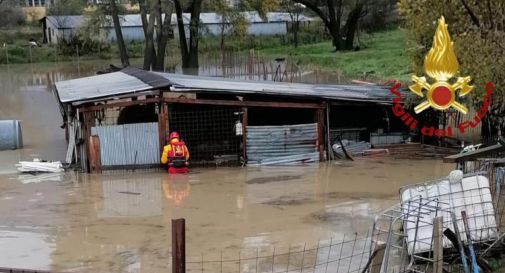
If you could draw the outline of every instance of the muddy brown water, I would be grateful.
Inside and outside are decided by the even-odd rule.
[[[385,158],[362,159],[352,162],[335,162],[295,167],[231,168],[213,168],[193,169],[189,175],[172,177],[161,171],[116,172],[99,175],[89,175],[73,172],[40,175],[16,174],[14,164],[18,161],[40,157],[50,160],[62,160],[66,149],[59,111],[50,87],[51,81],[89,75],[109,64],[102,62],[86,62],[78,66],[74,63],[7,66],[0,67],[0,119],[21,119],[25,148],[14,151],[0,151],[0,267],[47,269],[70,272],[166,272],[170,270],[171,219],[187,218],[187,253],[189,261],[218,259],[221,254],[225,258],[234,259],[248,251],[269,253],[274,248],[279,251],[306,244],[315,244],[323,240],[343,238],[347,234],[365,234],[370,229],[374,215],[397,202],[399,186],[447,175],[453,166],[436,161],[397,160]]]

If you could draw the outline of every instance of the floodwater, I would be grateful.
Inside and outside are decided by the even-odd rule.
[[[171,219],[186,218],[187,261],[197,263],[202,260],[236,259],[252,253],[280,253],[296,248],[342,239],[346,236],[366,235],[376,214],[397,202],[399,186],[447,175],[453,166],[436,161],[397,160],[379,157],[348,162],[335,162],[295,167],[231,168],[211,168],[193,169],[188,176],[169,176],[161,171],[142,171],[96,175],[68,172],[64,174],[26,175],[16,174],[14,164],[18,161],[40,157],[50,160],[63,160],[65,152],[64,130],[60,129],[61,117],[50,87],[52,81],[90,75],[109,64],[102,62],[86,62],[78,66],[74,63],[7,66],[0,67],[0,119],[21,119],[25,148],[14,151],[0,151],[0,267],[55,270],[69,272],[168,272],[170,268],[171,244]],[[255,268],[239,263],[244,272],[253,272]]]

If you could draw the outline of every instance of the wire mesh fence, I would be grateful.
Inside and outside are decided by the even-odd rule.
[[[220,273],[286,273],[293,272],[306,273],[310,272],[317,273],[325,273],[329,272],[338,273],[347,273],[362,272],[369,264],[371,237],[370,239],[369,234],[362,235],[345,236],[339,239],[333,238],[327,240],[323,240],[310,244],[304,244],[293,246],[289,246],[287,249],[281,250],[274,247],[269,249],[243,249],[233,256],[223,254],[223,252],[216,254],[211,257],[208,255],[203,255],[199,257],[188,257],[186,264],[186,272],[203,273],[207,272]]]
[[[237,165],[240,161],[242,136],[236,136],[235,123],[241,120],[241,109],[234,107],[211,106],[205,105],[180,105],[174,104],[169,107],[169,127],[170,131],[177,131],[188,147],[191,155],[191,163],[194,165],[207,165],[211,164],[222,165]]]

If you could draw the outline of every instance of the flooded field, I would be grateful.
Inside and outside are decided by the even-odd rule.
[[[397,201],[399,186],[446,175],[453,166],[436,161],[397,160],[382,158],[294,167],[232,168],[211,168],[193,169],[188,176],[169,176],[161,170],[93,175],[69,172],[63,175],[22,175],[15,173],[14,164],[18,161],[40,157],[50,160],[62,160],[66,149],[60,113],[50,87],[51,81],[94,74],[96,70],[104,68],[108,64],[93,62],[82,64],[47,64],[0,67],[0,119],[21,119],[25,148],[21,150],[0,152],[0,260],[0,267],[47,269],[69,272],[166,272],[170,271],[171,219],[186,218],[187,254],[189,262],[203,260],[235,259],[254,253],[286,252],[292,249],[334,240],[341,240],[346,236],[366,235],[371,226],[374,215]],[[247,271],[253,272],[256,268],[248,267]]]

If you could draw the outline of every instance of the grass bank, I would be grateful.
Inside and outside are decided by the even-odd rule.
[[[405,34],[400,28],[361,36],[361,45],[359,50],[351,51],[335,52],[327,36],[322,33],[301,33],[300,38],[301,45],[295,48],[290,42],[290,36],[250,37],[240,43],[229,39],[226,42],[226,50],[240,54],[247,54],[247,48],[254,48],[257,56],[263,57],[266,61],[278,58],[286,58],[289,65],[295,64],[305,70],[318,69],[331,72],[339,72],[351,79],[363,79],[373,81],[382,81],[396,79],[404,81],[410,79],[409,62],[405,47]],[[42,32],[39,26],[26,26],[13,29],[0,29],[0,64],[11,63],[25,63],[74,61],[78,58],[82,60],[107,59],[117,59],[119,54],[115,43],[107,44],[102,49],[89,53],[80,52],[79,57],[75,50],[62,50],[59,46],[44,44],[37,47],[29,47],[29,40],[33,38],[37,41],[42,42]],[[220,58],[220,37],[203,37],[200,42],[200,51],[207,58]],[[173,67],[180,63],[179,48],[177,38],[170,41],[167,52],[170,56],[168,66]],[[130,58],[143,58],[143,43],[127,44]]]
[[[374,33],[361,38],[362,45],[359,50],[351,51],[334,52],[330,41],[301,45],[296,48],[292,46],[279,46],[271,48],[267,48],[259,51],[259,55],[271,58],[285,57],[291,62],[304,66],[309,66],[318,67],[327,71],[340,71],[349,77],[360,79],[390,80],[397,79],[404,81],[410,80],[409,59],[406,53],[405,36],[403,30],[397,29]]]

